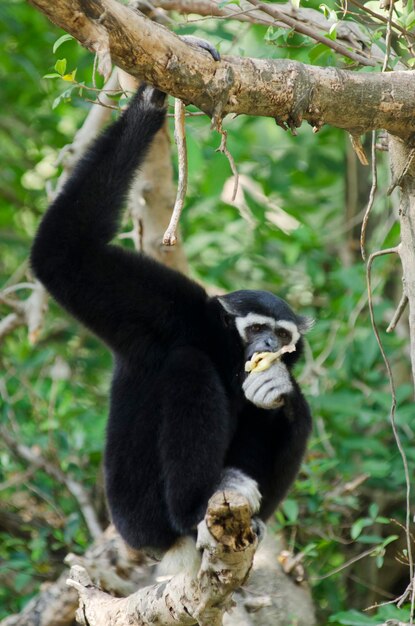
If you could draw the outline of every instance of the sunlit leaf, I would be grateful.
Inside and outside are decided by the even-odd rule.
[[[64,34],[56,40],[53,46],[53,53],[57,53],[56,52],[61,45],[67,41],[74,40],[73,36],[68,34]]]

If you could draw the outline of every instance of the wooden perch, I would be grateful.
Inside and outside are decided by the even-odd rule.
[[[285,573],[281,565],[281,554],[284,547],[273,532],[268,532],[255,554],[254,563],[247,582],[240,591],[233,594],[236,606],[224,615],[224,626],[285,626],[295,619],[298,626],[314,626],[315,621],[312,601],[307,583],[297,584],[291,575]],[[131,555],[111,525],[88,549],[84,555],[69,554],[64,561],[70,566],[79,565],[85,568],[96,586],[119,598],[133,594],[139,589],[154,584],[155,567],[149,566],[144,557],[138,561],[137,554]],[[79,597],[75,589],[67,585],[68,572],[64,571],[56,581],[45,583],[38,594],[24,608],[20,614],[9,616],[0,622],[0,626],[73,626]]]
[[[81,44],[93,51],[100,47],[101,54],[109,54],[114,63],[129,73],[147,81],[187,103],[191,102],[212,116],[223,93],[223,76],[232,74],[232,84],[222,114],[231,113],[273,117],[290,127],[299,125],[304,118],[316,128],[325,123],[344,129],[356,136],[369,130],[382,128],[404,138],[415,131],[415,77],[410,71],[360,73],[332,68],[315,67],[288,60],[225,57],[219,62],[214,61],[208,53],[189,45],[163,26],[150,20],[140,13],[114,0],[57,0],[52,3],[48,0],[28,0],[55,23],[77,38]],[[103,51],[103,41],[108,49]]]
[[[169,580],[140,590],[126,598],[115,598],[101,591],[94,586],[85,568],[78,565],[72,567],[68,584],[79,592],[80,608],[77,614],[78,621],[82,624],[92,626],[143,626],[147,624],[152,626],[189,625],[197,623],[201,626],[221,626],[224,612],[234,606],[230,595],[244,583],[251,568],[258,541],[251,527],[251,513],[246,499],[238,493],[228,492],[218,492],[210,499],[205,519],[198,527],[198,546],[203,552],[201,567],[196,578],[192,578],[189,574],[180,573]]]

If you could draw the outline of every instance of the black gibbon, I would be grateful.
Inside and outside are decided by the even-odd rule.
[[[127,250],[110,243],[117,232],[123,206],[132,178],[166,116],[165,94],[149,86],[141,86],[126,111],[100,136],[79,163],[43,219],[33,245],[31,260],[34,273],[59,303],[106,343],[113,353],[114,367],[105,453],[106,494],[113,522],[128,546],[156,553],[166,551],[181,537],[194,535],[197,524],[203,519],[209,497],[218,489],[233,488],[245,494],[254,513],[266,521],[286,493],[299,469],[312,423],[309,408],[291,371],[302,351],[302,335],[309,327],[309,319],[295,314],[284,300],[266,291],[240,291],[217,297],[209,297],[200,285],[140,253]],[[279,351],[283,355],[263,371],[245,372],[244,365],[255,353]]]

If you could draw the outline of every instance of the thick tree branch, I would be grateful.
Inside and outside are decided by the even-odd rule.
[[[300,125],[303,118],[317,128],[323,123],[345,129],[355,135],[374,129],[383,128],[404,138],[415,131],[415,78],[412,72],[354,73],[350,71],[309,66],[293,61],[224,57],[221,62],[215,62],[208,53],[187,44],[169,30],[114,0],[57,0],[53,4],[48,0],[28,0],[53,21],[73,35],[87,48],[94,50],[106,43],[113,62],[128,72],[187,102],[191,102],[212,116],[221,100],[225,79],[229,88],[227,100],[223,105],[223,114],[232,113],[273,117],[290,126]]]
[[[94,586],[85,569],[81,567],[72,568],[68,584],[76,589],[80,595],[81,607],[78,613],[78,621],[82,624],[112,626],[158,624],[166,626],[180,624],[189,626],[197,622],[200,626],[220,626],[225,611],[232,606],[231,593],[245,582],[251,567],[257,544],[257,538],[251,528],[251,515],[248,503],[243,496],[236,493],[218,492],[210,500],[205,520],[198,526],[198,546],[203,549],[202,563],[197,578],[193,578],[188,574],[180,573],[167,582],[163,582],[140,590],[126,598],[114,598],[99,590]]]

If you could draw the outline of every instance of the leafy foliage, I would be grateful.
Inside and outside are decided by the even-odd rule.
[[[296,486],[275,517],[275,528],[285,532],[291,548],[303,552],[321,617],[319,623],[365,625],[396,617],[405,621],[405,610],[384,607],[374,616],[356,611],[367,606],[371,589],[384,585],[381,573],[385,558],[396,571],[395,586],[384,590],[391,594],[403,589],[407,568],[396,561],[397,551],[403,552],[402,528],[405,485],[402,466],[389,425],[390,395],[384,368],[369,321],[364,265],[356,251],[356,228],[365,201],[358,202],[351,215],[346,213],[346,198],[351,187],[348,139],[337,130],[324,127],[317,136],[303,126],[295,138],[278,128],[272,120],[246,117],[226,121],[229,146],[242,180],[237,204],[230,201],[231,172],[224,155],[215,153],[220,141],[205,118],[190,118],[187,123],[190,173],[187,206],[181,225],[192,273],[206,284],[219,289],[266,288],[286,297],[294,307],[318,319],[310,336],[301,377],[314,411],[316,426],[309,452]],[[21,0],[9,0],[0,4],[0,17],[5,27],[0,33],[1,114],[0,121],[2,183],[0,189],[0,286],[25,275],[29,246],[46,203],[45,187],[57,178],[59,152],[80,125],[88,107],[82,87],[91,85],[92,58],[67,35],[52,29],[43,17]],[[111,359],[100,344],[51,302],[42,336],[36,347],[30,344],[23,326],[7,336],[0,358],[0,423],[21,441],[89,488],[105,521],[99,477]],[[0,442],[0,494],[4,516],[0,513],[0,617],[19,610],[45,579],[54,578],[67,551],[83,551],[90,540],[77,503],[63,487],[43,471],[29,468]],[[216,42],[223,53],[290,58],[320,64],[342,64],[328,47],[278,27],[246,26],[222,20],[180,26],[180,33],[190,32]],[[413,409],[405,331],[387,336],[383,330],[401,294],[392,259],[376,261],[375,310],[383,341],[398,378],[398,422],[410,462],[414,465],[411,418]],[[386,199],[387,164],[379,157],[381,187],[371,221],[370,247],[396,244],[399,234],[393,216],[392,200]],[[320,9],[328,18],[339,19],[340,9],[331,2]],[[371,555],[342,570],[342,566],[371,547]],[[370,186],[369,171],[359,171],[361,182],[368,195]],[[409,29],[412,8],[399,15]],[[1,318],[8,314],[8,307],[0,305]],[[375,41],[378,24],[369,34]],[[319,9],[317,1],[307,5]]]

